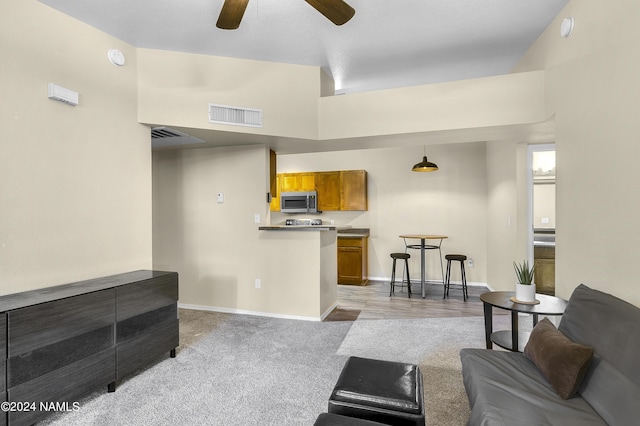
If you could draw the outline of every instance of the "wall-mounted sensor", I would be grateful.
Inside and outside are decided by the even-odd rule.
[[[77,106],[79,97],[78,92],[74,91],[52,83],[48,83],[48,98],[66,103],[73,106]]]
[[[574,25],[574,18],[572,17],[567,17],[565,18],[564,18],[561,24],[560,32],[561,36],[565,37],[569,37],[571,35]]]
[[[125,57],[123,53],[119,50],[117,49],[109,49],[108,52],[108,57],[111,63],[117,66],[121,66],[125,64]]]

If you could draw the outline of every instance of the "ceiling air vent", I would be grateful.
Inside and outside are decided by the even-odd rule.
[[[209,104],[209,122],[211,123],[237,125],[252,127],[262,127],[262,110],[213,104]]]
[[[193,144],[204,143],[205,141],[185,133],[166,127],[156,127],[151,129],[151,134],[152,148]]]

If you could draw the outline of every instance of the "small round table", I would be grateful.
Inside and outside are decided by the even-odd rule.
[[[422,298],[426,298],[425,289],[425,284],[426,280],[425,275],[425,250],[432,249],[439,249],[439,254],[441,266],[441,269],[443,280],[442,282],[444,286],[444,271],[442,261],[441,247],[443,239],[449,238],[447,236],[441,235],[417,234],[411,234],[407,235],[399,235],[405,242],[406,249],[420,249],[421,253],[421,288]],[[406,239],[420,239],[421,243],[419,244],[407,244]],[[426,240],[438,240],[438,244],[426,244]]]
[[[518,331],[518,313],[525,313],[533,315],[533,326],[537,324],[539,315],[558,316],[564,313],[567,303],[565,300],[552,296],[536,293],[535,298],[541,303],[535,304],[525,304],[513,302],[510,298],[515,297],[515,292],[496,291],[484,293],[480,296],[484,309],[485,335],[487,349],[492,349],[494,343],[503,348],[512,351],[523,352],[526,344],[529,338],[530,333]],[[493,332],[492,311],[493,307],[511,311],[511,330],[504,330]]]

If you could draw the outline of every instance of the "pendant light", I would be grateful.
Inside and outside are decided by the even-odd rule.
[[[414,165],[412,169],[413,172],[433,172],[439,170],[438,166],[434,163],[428,161],[427,159],[426,152],[425,153],[425,154],[422,161]],[[425,150],[426,151],[426,147]]]

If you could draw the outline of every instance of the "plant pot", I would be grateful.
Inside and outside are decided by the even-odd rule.
[[[536,287],[534,283],[529,285],[524,284],[516,283],[516,292],[515,299],[522,302],[535,302]]]

